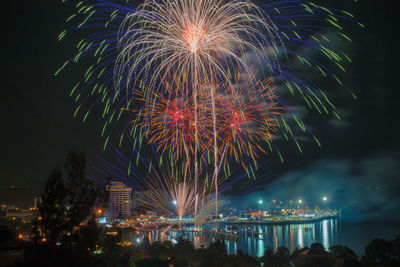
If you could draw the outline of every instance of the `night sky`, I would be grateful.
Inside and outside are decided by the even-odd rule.
[[[281,149],[286,156],[284,165],[273,158],[267,167],[278,176],[270,186],[275,193],[302,195],[306,186],[328,184],[332,195],[336,192],[336,197],[353,196],[341,205],[357,205],[365,196],[366,190],[375,190],[376,200],[372,199],[366,208],[395,203],[394,207],[381,211],[389,213],[399,205],[400,185],[400,152],[398,108],[399,91],[397,87],[398,69],[395,55],[397,54],[395,10],[388,1],[378,1],[364,0],[355,4],[351,1],[331,1],[333,6],[349,10],[367,27],[362,29],[356,27],[347,31],[354,40],[349,49],[354,63],[348,69],[345,79],[359,98],[355,101],[344,89],[330,88],[333,99],[344,119],[340,123],[323,116],[307,116],[307,122],[323,145],[321,149],[314,143],[302,143],[304,154],[300,155],[295,146],[286,145]],[[39,194],[44,182],[55,164],[62,164],[68,151],[74,148],[86,150],[88,158],[88,174],[95,175],[90,166],[96,165],[96,154],[101,153],[103,144],[99,134],[103,123],[94,116],[85,123],[73,118],[74,102],[69,96],[71,80],[77,80],[80,76],[79,70],[70,71],[54,78],[54,73],[72,53],[73,45],[70,41],[57,42],[57,36],[65,27],[65,19],[74,11],[55,0],[45,0],[39,1],[23,0],[19,1],[7,1],[3,16],[3,46],[4,65],[3,72],[3,87],[0,107],[3,118],[0,142],[2,151],[1,158],[0,202],[16,201],[16,191],[5,187],[12,185],[31,188],[23,190],[28,194],[18,196],[19,200],[30,201],[31,197]]]

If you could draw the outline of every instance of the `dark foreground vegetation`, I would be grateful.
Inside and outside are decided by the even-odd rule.
[[[272,248],[267,248],[263,257],[259,258],[250,256],[239,250],[237,255],[227,255],[224,240],[219,239],[214,241],[206,248],[195,249],[193,243],[180,237],[176,244],[169,242],[160,243],[154,242],[150,244],[145,240],[138,246],[121,241],[121,228],[115,227],[110,229],[96,222],[98,214],[104,207],[106,196],[101,188],[95,183],[85,178],[85,158],[82,152],[70,152],[63,168],[56,167],[48,179],[41,197],[42,201],[34,219],[28,224],[15,218],[8,218],[1,212],[0,217],[0,266],[84,267],[99,266],[109,267],[172,266],[214,266],[219,267],[238,266],[305,267],[400,266],[400,234],[390,241],[375,238],[366,248],[363,257],[358,257],[354,251],[347,247],[338,245],[330,248],[324,248],[322,244],[314,243],[308,248],[298,248],[291,255],[286,247],[279,247],[275,252]],[[29,233],[21,236],[20,232]],[[23,238],[29,236],[28,240]]]
[[[19,241],[14,232],[3,226],[0,229],[0,266],[38,266],[49,267],[58,266],[62,267],[79,266],[117,266],[126,267],[135,266],[139,267],[144,266],[165,267],[178,266],[214,266],[219,267],[238,266],[305,267],[327,267],[400,266],[400,235],[390,241],[375,239],[366,247],[364,254],[360,259],[354,251],[347,247],[338,245],[331,247],[328,252],[321,244],[315,243],[308,247],[296,249],[291,255],[286,247],[279,247],[277,251],[267,248],[263,257],[259,258],[250,256],[239,250],[237,255],[227,255],[224,240],[217,240],[213,242],[206,248],[195,249],[192,242],[179,237],[177,244],[169,242],[159,243],[157,242],[150,244],[145,241],[140,246],[123,247],[119,241],[120,234],[111,239],[107,238],[101,228],[94,226],[89,226],[74,238],[74,242],[64,245],[58,245],[47,243],[26,243]],[[7,251],[22,251],[21,256],[13,263],[1,262],[1,255]]]

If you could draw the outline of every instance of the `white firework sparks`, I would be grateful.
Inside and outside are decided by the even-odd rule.
[[[227,82],[236,71],[249,72],[250,66],[242,59],[244,54],[251,51],[255,53],[260,60],[267,60],[271,67],[276,60],[266,57],[263,53],[264,47],[272,47],[274,51],[278,50],[276,43],[278,39],[274,26],[263,12],[249,0],[236,0],[232,1],[214,0],[163,0],[153,1],[147,0],[133,13],[126,17],[120,28],[120,53],[115,66],[115,74],[117,86],[124,80],[129,86],[139,80],[147,79],[148,88],[158,90],[164,79],[173,77],[181,82],[190,83],[189,87],[193,89],[198,81],[213,81],[217,80]]]

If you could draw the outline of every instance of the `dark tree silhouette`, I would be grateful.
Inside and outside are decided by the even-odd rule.
[[[96,202],[100,196],[100,190],[96,187],[94,183],[85,177],[85,169],[86,161],[84,152],[71,151],[67,156],[65,167],[68,178],[66,185],[68,196],[68,208],[66,218],[67,227],[71,230],[78,225],[92,216]]]
[[[2,243],[10,241],[16,240],[16,233],[8,228],[7,226],[1,225],[0,226],[0,243]]]
[[[264,255],[260,259],[264,266],[277,266],[279,263],[278,259],[273,250],[271,247],[268,247],[265,251]]]
[[[362,257],[362,261],[363,265],[368,266],[400,266],[400,256],[396,248],[396,239],[392,241],[388,241],[381,239],[373,239],[370,244],[366,246],[364,256]]]
[[[296,260],[299,256],[305,253],[308,253],[309,248],[307,247],[305,247],[301,248],[300,246],[296,246],[296,248],[293,252],[291,256],[292,261],[293,260]]]
[[[264,266],[268,266],[285,267],[290,266],[290,254],[289,250],[285,247],[284,246],[280,246],[277,250],[275,254],[273,250],[273,249],[269,247],[265,250],[265,252],[264,256],[260,259]]]
[[[323,245],[319,243],[313,243],[310,247],[310,249],[308,253],[308,255],[325,255],[329,253],[325,250],[325,249]]]
[[[49,244],[55,245],[63,236],[65,229],[65,219],[67,194],[62,175],[61,170],[57,165],[53,170],[47,181],[43,192],[41,196],[41,202],[39,206],[39,215],[37,219],[33,221],[33,226],[34,242],[46,242]]]
[[[33,244],[25,250],[25,266],[32,266],[53,266],[100,266],[107,263],[114,266],[111,262],[118,264],[123,258],[127,263],[130,258],[121,256],[121,251],[116,245],[121,235],[111,237],[105,234],[106,229],[97,224],[95,208],[98,203],[105,203],[104,194],[99,186],[86,178],[85,173],[85,156],[83,152],[70,151],[65,164],[66,179],[63,179],[62,171],[59,167],[55,168],[47,181],[43,192],[41,196],[42,200],[39,206],[39,216],[34,222],[34,235]],[[107,252],[107,256],[104,256],[103,252]]]
[[[338,266],[347,267],[353,267],[361,266],[361,264],[359,263],[357,254],[352,250],[346,246],[335,245],[330,248],[331,253],[332,253],[335,260],[336,265]]]
[[[331,267],[335,266],[335,262],[333,257],[331,253],[327,252],[322,244],[318,243],[313,243],[308,250],[306,250],[301,253],[297,254],[297,258],[294,262],[295,267],[307,267],[311,266],[316,267]]]
[[[17,239],[17,234],[13,230],[8,227],[4,225],[0,225],[0,251],[3,250],[20,248],[23,247],[24,244],[25,243]]]
[[[63,179],[62,170],[58,167],[55,168],[46,183],[39,208],[39,217],[34,222],[35,229],[34,234],[36,242],[46,242],[47,244],[54,245],[61,242],[65,246],[75,246],[76,242],[80,237],[80,229],[83,229],[82,224],[89,226],[87,222],[94,219],[95,215],[94,209],[96,204],[102,198],[101,189],[85,177],[85,156],[83,152],[70,151],[67,156],[65,167],[67,175],[67,180]],[[90,227],[95,227],[91,224]]]
[[[210,243],[209,250],[213,250],[217,253],[215,254],[222,255],[227,254],[225,243],[224,239],[215,238],[217,239],[214,242]]]
[[[276,253],[277,259],[278,257],[279,265],[277,266],[287,267],[285,266],[290,266],[290,252],[286,247],[282,246],[279,246]]]

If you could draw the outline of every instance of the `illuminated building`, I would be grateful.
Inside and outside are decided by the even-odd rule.
[[[108,206],[106,214],[108,217],[125,216],[131,216],[131,197],[132,189],[121,182],[111,181],[111,184],[106,186],[106,190],[108,191],[109,195],[109,199]]]

